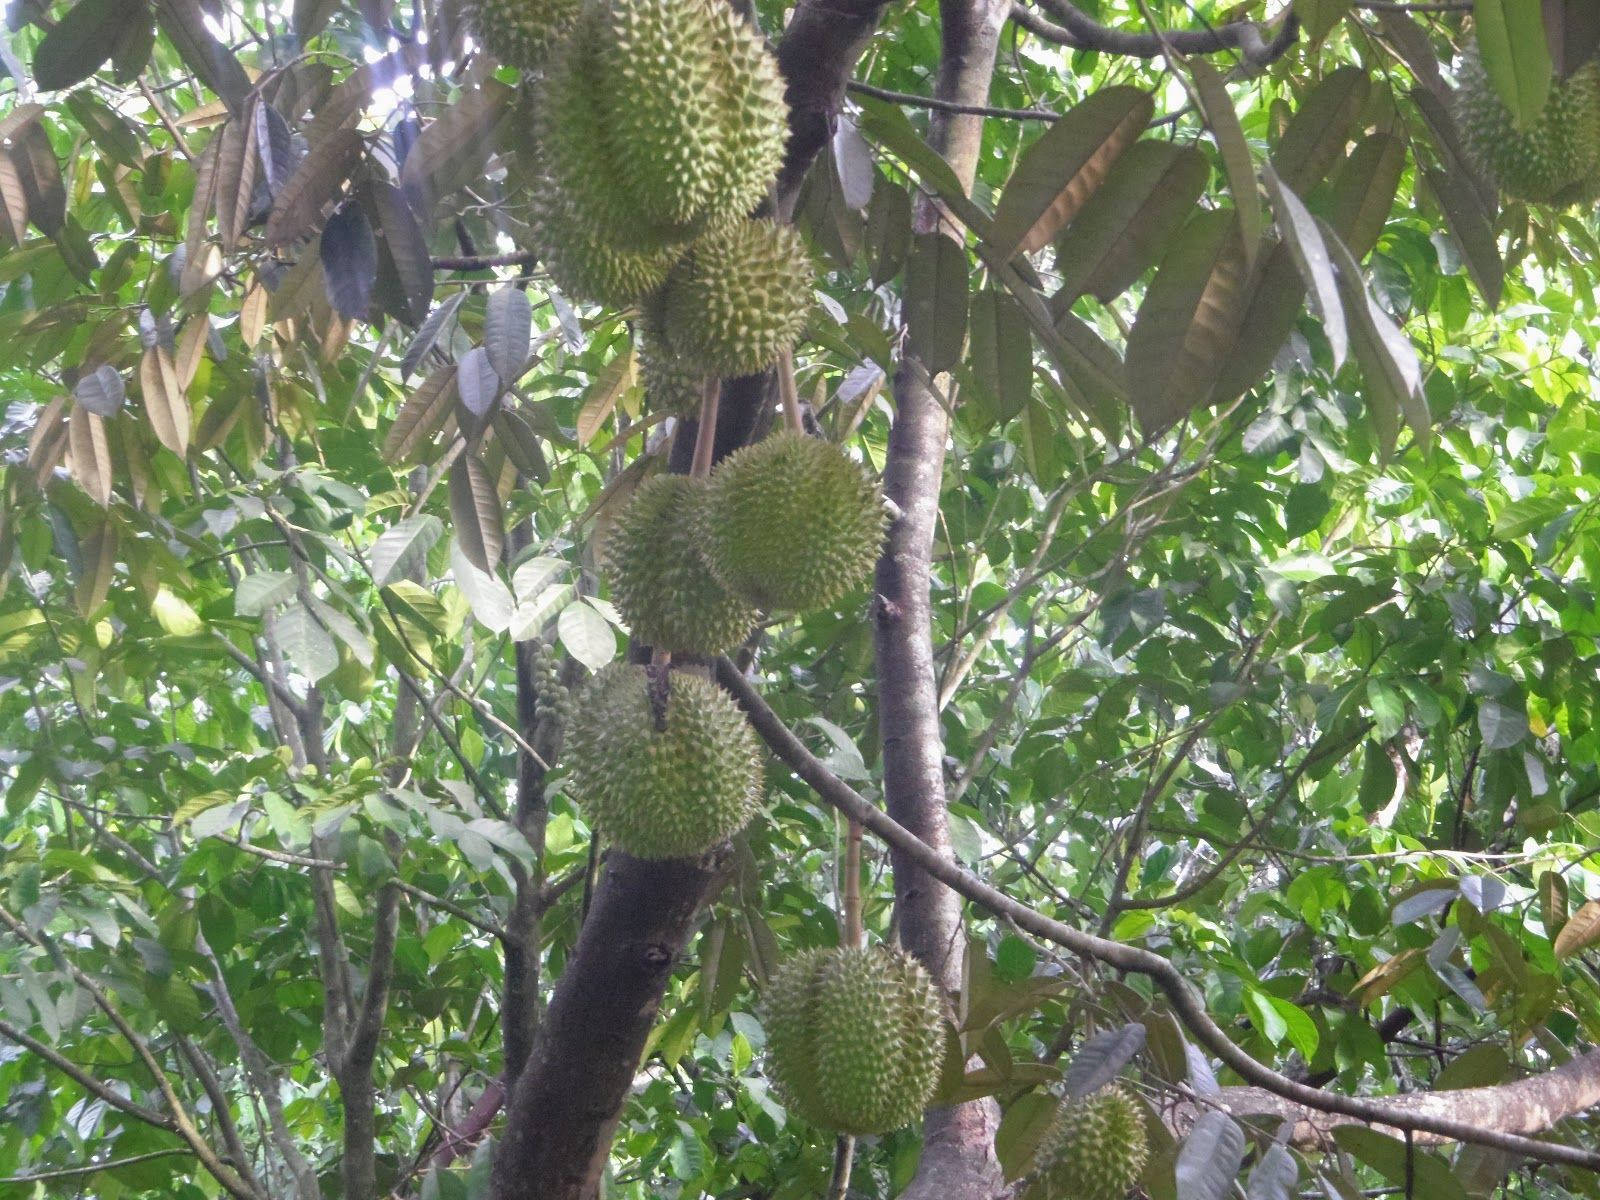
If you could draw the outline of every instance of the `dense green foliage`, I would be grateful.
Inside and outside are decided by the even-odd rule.
[[[928,148],[925,108],[862,94],[806,181],[795,220],[818,267],[817,297],[795,351],[799,394],[823,435],[875,470],[885,462],[895,370],[909,352],[935,370],[954,411],[934,563],[935,639],[954,851],[966,867],[1050,915],[1160,952],[1197,985],[1212,1015],[1256,1058],[1361,1095],[1490,1084],[1559,1063],[1600,1038],[1593,946],[1600,941],[1600,417],[1594,401],[1600,255],[1593,210],[1502,204],[1460,156],[1444,79],[1469,35],[1462,15],[1295,2],[1306,26],[1284,55],[1256,70],[1231,52],[1186,64],[1064,48],[1008,28],[988,122],[970,202]],[[411,4],[14,3],[0,104],[0,381],[0,986],[0,1196],[213,1197],[224,1193],[177,1136],[67,1079],[63,1063],[143,1109],[165,1112],[143,1046],[214,1144],[236,1139],[271,1196],[292,1196],[293,1145],[330,1196],[339,1195],[343,1101],[327,1059],[331,995],[318,923],[333,920],[363,985],[383,895],[400,894],[391,986],[374,1061],[379,1194],[486,1197],[491,1141],[436,1162],[438,1145],[503,1069],[504,938],[519,890],[543,895],[532,950],[546,995],[567,966],[604,849],[557,759],[536,820],[519,813],[517,649],[534,642],[568,685],[620,658],[625,631],[594,552],[665,447],[684,402],[650,403],[634,347],[641,314],[564,297],[526,250],[572,217],[532,156],[516,72],[458,54],[460,32],[436,8],[428,40],[375,36],[366,18]],[[834,1162],[832,1138],[786,1112],[763,1064],[759,993],[783,956],[838,944],[844,825],[786,770],[767,760],[764,801],[668,990],[612,1151],[608,1197],[820,1196]],[[1189,1076],[1180,1024],[1144,979],[1056,953],[978,909],[937,1098],[1000,1100],[999,1160],[1017,1178],[1052,1121],[1065,1065],[1091,1034],[1139,1022],[1149,1041],[1127,1076],[1152,1103]],[[832,607],[767,621],[753,659],[770,702],[842,779],[874,799],[882,786],[868,586]],[[1337,1156],[1300,1148],[1280,1190],[1398,1186],[1412,1173],[1442,1196],[1600,1195],[1590,1172],[1503,1162],[1477,1147],[1421,1149],[1395,1180],[1395,1141],[1355,1128]],[[893,6],[856,75],[880,90],[928,96],[940,55],[935,6]],[[1542,112],[1553,72],[1546,46],[1520,26],[1487,66],[1510,112]],[[854,1194],[891,1198],[914,1176],[921,1144],[915,1124],[859,1146]],[[631,303],[672,261],[566,239],[571,281],[600,264],[616,278],[588,293]],[[893,937],[889,855],[869,841],[864,878],[868,938]],[[1150,0],[1163,28],[1222,22],[1231,6]],[[1152,1136],[1147,1193],[1176,1197],[1174,1141]],[[930,195],[969,227],[962,243],[912,226]],[[1139,31],[1143,4],[1101,0],[1099,20]],[[122,1165],[48,1184],[17,1180],[99,1160]],[[1591,1117],[1558,1126],[1557,1141],[1600,1146]],[[584,715],[545,697],[538,735]],[[1404,1005],[1419,1019],[1386,1042],[1382,1021]],[[784,5],[760,4],[769,37],[784,29]]]

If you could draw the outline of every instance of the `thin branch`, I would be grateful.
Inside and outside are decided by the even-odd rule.
[[[1062,115],[1054,110],[1035,108],[1011,108],[969,104],[883,88],[858,81],[848,83],[848,91],[906,105],[940,111],[1005,119],[1055,121]]]
[[[174,1128],[171,1120],[159,1113],[136,1103],[122,1096],[105,1083],[89,1075],[74,1063],[48,1045],[39,1041],[4,1019],[0,1019],[0,1034],[43,1059],[85,1089],[115,1109],[157,1128],[170,1131]]]
[[[532,252],[515,252],[505,254],[489,255],[437,256],[430,259],[431,266],[436,270],[472,271],[514,266],[519,267],[530,267],[538,263],[538,255]]]
[[[16,1185],[72,1178],[95,1174],[166,1157],[191,1155],[191,1150],[175,1147],[76,1167],[56,1169],[0,1178],[0,1185]]]
[[[1200,995],[1180,969],[1154,951],[1102,938],[1053,919],[1009,896],[931,848],[832,773],[777,716],[733,663],[721,657],[716,661],[716,677],[738,702],[768,747],[827,803],[863,825],[932,876],[984,910],[1010,920],[1033,935],[1121,971],[1145,975],[1165,994],[1176,1016],[1204,1047],[1249,1083],[1302,1109],[1347,1117],[1363,1123],[1428,1135],[1426,1142],[1451,1141],[1490,1146],[1538,1161],[1600,1169],[1600,1153],[1473,1124],[1452,1114],[1473,1107],[1474,1093],[1553,1098],[1544,1104],[1528,1104],[1541,1120],[1537,1128],[1523,1126],[1531,1134],[1600,1101],[1600,1051],[1590,1051],[1551,1071],[1515,1084],[1440,1093],[1421,1092],[1380,1100],[1329,1093],[1288,1078],[1244,1052],[1210,1016]]]
[[[462,921],[503,942],[509,937],[507,931],[499,926],[474,915],[468,910],[453,902],[407,882],[397,880],[396,883],[400,890],[431,906],[456,917]]]

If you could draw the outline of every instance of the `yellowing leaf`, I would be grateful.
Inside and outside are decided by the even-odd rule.
[[[151,603],[151,610],[158,623],[165,632],[173,636],[184,637],[196,635],[203,631],[204,623],[192,607],[165,586],[161,585]]]
[[[620,397],[634,383],[636,372],[636,356],[631,344],[629,349],[611,360],[596,376],[588,388],[577,422],[577,437],[580,446],[589,445],[614,409]]]
[[[1600,901],[1591,901],[1583,904],[1566,922],[1555,937],[1553,944],[1555,954],[1558,959],[1566,959],[1600,941]]]

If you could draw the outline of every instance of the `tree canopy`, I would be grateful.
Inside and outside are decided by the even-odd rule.
[[[797,228],[817,275],[803,334],[772,369],[669,396],[648,350],[651,303],[599,306],[551,281],[555,245],[529,205],[541,171],[538,74],[494,59],[450,0],[12,0],[0,44],[0,794],[0,1197],[472,1198],[1050,1198],[1034,1156],[1060,1110],[1119,1078],[1140,1103],[1151,1150],[1137,1187],[1145,1198],[1600,1196],[1600,958],[1600,408],[1594,403],[1600,111],[1585,117],[1600,21],[1585,0],[1079,0],[763,0],[733,7],[768,39],[785,90],[787,147],[759,216]],[[562,761],[592,674],[651,657],[612,602],[605,538],[648,478],[705,471],[784,424],[841,447],[883,484],[887,534],[871,583],[812,613],[766,613],[736,652],[653,659],[661,678],[697,672],[739,706],[760,743],[765,788],[751,824],[704,856],[636,859],[614,845]],[[946,1001],[939,1085],[921,1121],[882,1135],[837,1138],[787,1110],[768,1058],[763,989],[784,961],[861,937],[914,955]],[[1582,157],[1554,197],[1531,194],[1506,153],[1550,154],[1558,134]]]

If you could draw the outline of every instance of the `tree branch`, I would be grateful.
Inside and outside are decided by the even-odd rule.
[[[0,1035],[30,1051],[70,1078],[80,1086],[115,1109],[154,1127],[170,1131],[174,1130],[173,1122],[161,1114],[127,1099],[103,1082],[96,1079],[47,1044],[39,1041],[4,1019],[0,1019]]]
[[[691,934],[698,911],[725,879],[725,854],[715,852],[701,860],[641,860],[614,851],[608,856],[606,876],[553,996],[528,1061],[512,1092],[505,1132],[495,1155],[493,1194],[496,1200],[586,1200],[593,1195],[607,1158],[612,1137],[671,970]]]
[[[1295,42],[1299,27],[1298,18],[1287,9],[1266,25],[1251,21],[1233,22],[1211,29],[1135,33],[1116,29],[1099,23],[1066,0],[1040,0],[1054,22],[1031,10],[1018,0],[1012,6],[1010,18],[1023,28],[1048,41],[1076,49],[1096,51],[1125,57],[1154,58],[1161,56],[1165,46],[1180,53],[1210,54],[1227,51],[1238,51],[1249,65],[1260,68],[1282,56]],[[1276,24],[1278,30],[1269,42],[1262,33]]]
[[[827,802],[970,901],[1042,939],[1122,971],[1145,975],[1165,994],[1176,1016],[1200,1043],[1248,1083],[1273,1096],[1310,1111],[1392,1130],[1410,1131],[1421,1142],[1455,1141],[1489,1146],[1538,1161],[1600,1169],[1600,1152],[1537,1140],[1529,1136],[1600,1102],[1600,1049],[1590,1051],[1549,1072],[1518,1083],[1436,1093],[1414,1093],[1377,1100],[1321,1091],[1282,1075],[1242,1051],[1206,1012],[1202,999],[1179,969],[1153,951],[1104,939],[1046,916],[986,883],[923,842],[831,773],[783,723],[730,661],[718,659],[716,676],[746,711],[753,726],[776,755]],[[1539,1089],[1548,1080],[1548,1094]]]

